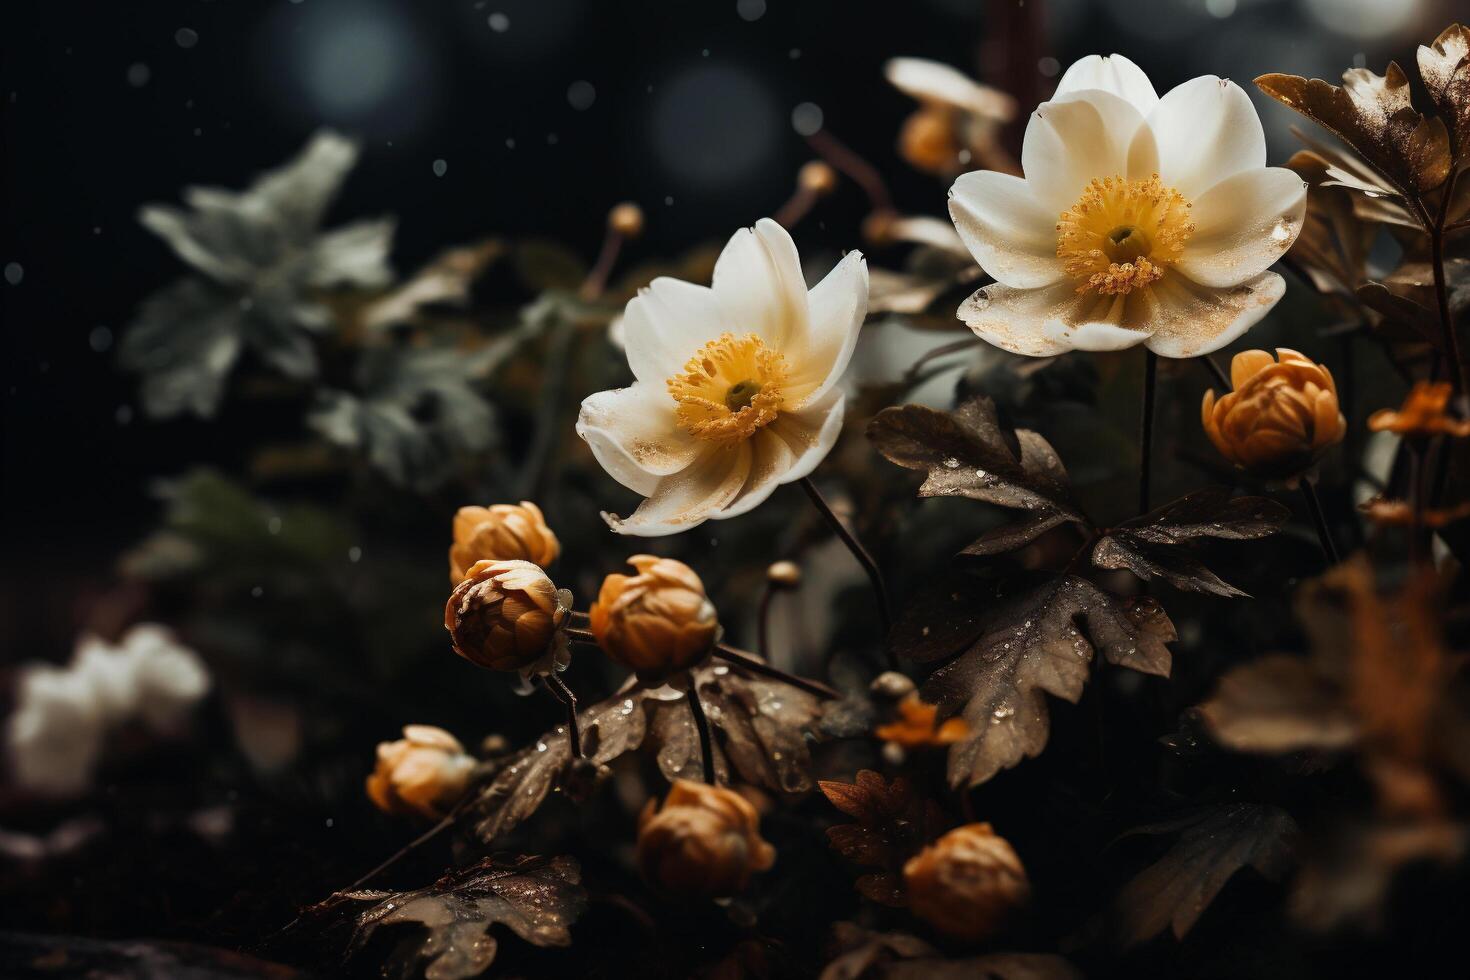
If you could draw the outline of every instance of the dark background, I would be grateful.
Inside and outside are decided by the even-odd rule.
[[[803,0],[615,3],[590,0],[257,0],[152,0],[146,3],[51,2],[8,4],[0,35],[0,115],[3,119],[0,322],[0,659],[65,658],[80,615],[74,582],[107,578],[116,551],[135,540],[157,512],[148,481],[207,461],[230,462],[244,421],[227,408],[217,420],[149,424],[134,410],[135,381],[114,369],[115,346],[140,298],[178,275],[178,261],[134,220],[140,203],[175,200],[188,182],[240,188],[258,171],[287,159],[322,124],[362,137],[365,152],[334,212],[336,218],[397,214],[395,267],[409,271],[443,247],[493,234],[550,236],[593,254],[609,204],[635,199],[648,211],[648,228],[633,257],[671,253],[769,213],[787,197],[795,170],[812,155],[791,125],[792,108],[808,101],[821,107],[827,128],[879,165],[903,210],[942,214],[944,187],[908,169],[894,152],[893,136],[912,103],[881,78],[884,59],[904,53],[942,60],[987,79],[1047,90],[1056,66],[1011,63],[1000,39],[1007,17],[1038,16],[1046,26],[1043,54],[1063,66],[1086,53],[1120,50],[1141,63],[1161,90],[1204,71],[1247,80],[1265,69],[1324,75],[1355,61],[1380,69],[1390,54],[1407,55],[1453,15],[1452,5],[1425,0],[1119,0],[1018,5],[971,0]],[[865,205],[848,184],[798,231],[802,242],[851,248]],[[1289,150],[1288,112],[1263,109],[1277,161]],[[574,108],[571,86],[591,84],[592,105]]]

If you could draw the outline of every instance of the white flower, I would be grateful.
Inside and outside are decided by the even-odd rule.
[[[823,281],[807,292],[794,242],[780,224],[764,218],[753,228],[737,231],[719,257],[710,288],[664,277],[655,280],[628,304],[623,317],[628,361],[636,380],[631,387],[598,393],[584,400],[576,429],[604,468],[619,482],[648,498],[626,519],[603,514],[618,533],[652,536],[682,531],[709,519],[733,517],[755,508],[778,486],[808,475],[832,447],[842,425],[844,398],[837,384],[850,359],[867,306],[867,267],[860,253],[850,251]]]
[[[907,57],[891,58],[884,66],[885,78],[899,90],[925,104],[949,107],[1000,122],[1009,122],[1015,115],[1016,107],[1014,99],[1005,93],[975,81],[949,65],[926,59]]]
[[[155,624],[140,624],[129,631],[116,648],[93,636],[82,637],[70,665],[64,669],[40,664],[24,669],[19,679],[16,708],[6,731],[16,782],[34,791],[54,795],[70,795],[85,789],[109,731],[136,720],[155,732],[170,729],[207,692],[211,679],[195,653],[179,644],[169,631]]]
[[[1303,180],[1285,168],[1267,168],[1264,132],[1250,100],[1237,84],[1214,76],[1200,76],[1158,97],[1143,71],[1124,57],[1088,57],[1070,67],[1052,100],[1039,106],[1027,125],[1022,156],[1024,179],[991,171],[959,176],[950,193],[950,213],[970,252],[998,284],[981,289],[960,307],[959,316],[984,340],[1015,353],[1043,357],[1074,349],[1111,351],[1143,343],[1159,355],[1178,358],[1206,354],[1230,343],[1262,318],[1284,293],[1282,277],[1266,271],[1293,243],[1302,224],[1306,198]]]

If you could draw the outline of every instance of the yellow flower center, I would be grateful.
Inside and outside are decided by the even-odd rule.
[[[1147,179],[1127,180],[1120,176],[1095,179],[1086,187],[1078,201],[1058,217],[1056,253],[1067,274],[1079,282],[1077,293],[1093,290],[1103,295],[1126,294],[1161,279],[1167,267],[1177,261],[1195,226],[1189,221],[1191,204],[1175,189],[1163,186],[1157,173]]]
[[[701,347],[683,368],[685,372],[667,379],[667,389],[678,405],[676,416],[680,426],[697,437],[716,442],[734,444],[748,438],[777,417],[783,402],[782,389],[788,375],[783,355],[767,347],[754,333],[740,338],[726,333]]]

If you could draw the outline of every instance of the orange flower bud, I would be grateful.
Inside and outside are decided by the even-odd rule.
[[[838,182],[837,172],[828,164],[820,160],[812,160],[802,166],[798,174],[798,186],[807,192],[821,196],[828,194],[836,189]]]
[[[559,593],[540,566],[521,560],[497,561],[481,560],[471,567],[466,578],[455,588],[445,607],[445,626],[449,630],[455,652],[474,663],[493,670],[523,670],[548,653],[556,633],[567,617],[569,593]]]
[[[1470,436],[1470,420],[1459,420],[1452,417],[1446,411],[1453,390],[1451,383],[1420,381],[1415,384],[1398,410],[1384,409],[1376,412],[1368,419],[1368,427],[1374,431],[1390,431],[1406,437],[1427,437],[1444,434],[1459,438]]]
[[[959,119],[956,111],[940,105],[925,105],[909,116],[902,125],[899,137],[899,152],[904,159],[919,170],[944,177],[952,177],[961,169],[960,158],[961,147],[958,136]]]
[[[1283,479],[1293,485],[1331,446],[1343,440],[1347,427],[1339,406],[1334,381],[1329,371],[1294,350],[1278,349],[1279,361],[1266,351],[1255,350],[1238,353],[1231,363],[1232,390],[1217,399],[1213,390],[1207,391],[1202,404],[1202,421],[1206,433],[1224,458],[1256,476]]]
[[[802,575],[800,566],[790,560],[781,560],[770,565],[767,570],[768,581],[774,586],[782,588],[794,589],[800,585]]]
[[[635,671],[643,681],[659,681],[673,673],[691,667],[707,655],[718,640],[719,626],[715,608],[706,596],[702,581],[688,566],[676,560],[638,554],[628,560],[639,572],[633,576],[614,574],[606,576],[597,599],[589,611],[591,630],[600,647],[616,662]]]
[[[775,860],[775,849],[759,835],[759,817],[752,804],[733,790],[684,780],[675,780],[660,810],[651,799],[640,814],[635,855],[642,875],[651,886],[679,895],[721,897],[736,894],[745,888],[752,873],[769,869]]]
[[[545,521],[543,514],[535,504],[523,500],[519,505],[497,504],[490,507],[468,506],[458,509],[453,522],[453,541],[449,553],[450,570],[452,585],[462,581],[474,563],[483,560],[523,560],[545,567],[555,561],[561,551],[558,540]]]
[[[967,941],[980,941],[1000,931],[1011,912],[1027,901],[1031,887],[1024,867],[1010,843],[994,833],[989,823],[974,823],[954,829],[905,863],[904,874],[911,910],[936,929],[952,937]]]
[[[644,227],[644,214],[639,205],[633,202],[623,202],[616,205],[608,212],[608,226],[615,232],[625,238],[633,239],[641,235]]]
[[[403,728],[404,739],[378,744],[375,771],[366,779],[366,792],[377,808],[391,814],[417,814],[430,819],[440,819],[464,794],[475,763],[455,737],[441,728],[425,725],[408,725]]]

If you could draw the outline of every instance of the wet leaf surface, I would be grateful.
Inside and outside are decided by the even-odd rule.
[[[907,904],[901,869],[906,860],[946,829],[950,822],[938,805],[917,793],[907,777],[899,776],[890,782],[872,770],[860,770],[852,784],[835,781],[821,781],[818,786],[831,803],[855,822],[828,827],[827,834],[831,848],[846,859],[862,866],[886,869],[882,872],[861,876],[854,884],[859,894],[886,906],[899,907]]]

